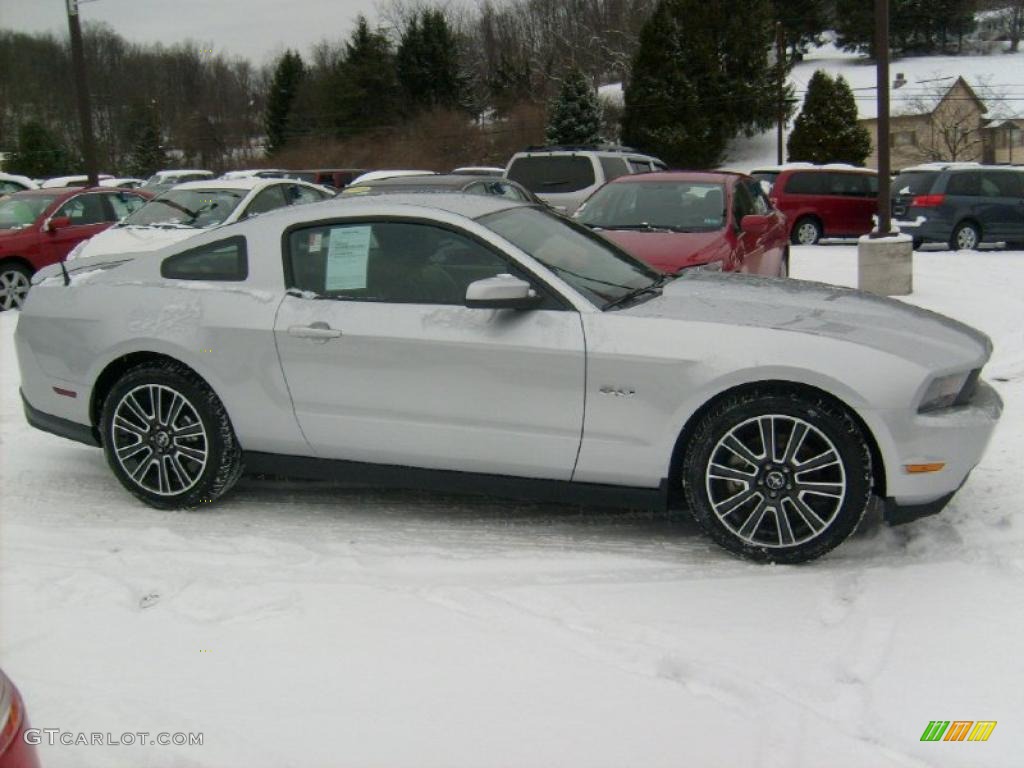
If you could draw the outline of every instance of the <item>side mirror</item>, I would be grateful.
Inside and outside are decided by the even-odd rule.
[[[538,304],[541,298],[528,282],[507,274],[502,274],[497,276],[476,281],[468,285],[464,304],[470,308],[501,309],[525,309]]]
[[[60,229],[71,226],[71,220],[69,216],[53,217],[48,222],[46,228],[48,232],[54,232]]]
[[[763,235],[770,228],[772,221],[771,217],[767,215],[745,215],[740,222],[740,228],[744,233],[755,237]]]

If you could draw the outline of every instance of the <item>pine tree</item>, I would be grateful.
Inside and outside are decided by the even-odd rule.
[[[133,109],[129,124],[128,139],[130,149],[126,161],[126,170],[129,175],[145,179],[167,165],[166,155],[163,149],[158,116],[155,109],[137,104]]]
[[[305,73],[305,68],[300,54],[287,50],[278,61],[268,90],[265,120],[268,152],[272,154],[283,148],[293,132],[290,118],[292,113],[292,109]]]
[[[731,5],[700,0],[661,0],[643,28],[624,95],[623,142],[653,153],[672,165],[699,168],[711,167],[720,162],[728,141],[741,132],[749,133],[769,127],[776,115],[774,80],[767,56],[774,39],[769,0],[749,0],[740,14]]]
[[[974,28],[973,0],[890,0],[890,49],[897,54],[928,53],[959,45],[960,39]],[[874,40],[875,18],[874,4],[863,0],[836,0],[835,24],[838,44],[848,50],[866,52],[874,57]]]
[[[365,17],[359,15],[356,28],[346,45],[343,59],[332,79],[333,98],[332,117],[334,132],[340,137],[350,136],[378,127],[393,125],[398,119],[401,94],[401,89],[397,79],[395,55],[390,42],[383,33],[371,30]]]
[[[796,120],[787,144],[789,160],[819,163],[842,162],[862,166],[871,151],[871,141],[869,132],[857,122],[858,116],[856,103],[850,87],[841,75],[834,79],[822,70],[817,70],[810,80],[802,109]]]
[[[600,141],[601,109],[595,90],[580,69],[573,67],[568,72],[557,96],[549,107],[546,139],[549,144],[570,145],[590,145]]]
[[[6,159],[5,167],[8,172],[36,178],[42,178],[55,175],[67,171],[69,158],[67,152],[45,126],[36,121],[30,121],[21,125],[18,132],[17,150]]]
[[[772,0],[773,20],[782,24],[788,49],[802,54],[809,45],[816,43],[822,34],[829,26],[826,0]]]
[[[466,82],[460,70],[458,41],[442,10],[426,8],[413,16],[402,36],[396,57],[396,69],[399,82],[412,111],[419,108],[445,107],[450,109],[462,106],[466,99]]]

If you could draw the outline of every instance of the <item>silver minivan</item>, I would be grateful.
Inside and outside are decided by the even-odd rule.
[[[620,147],[601,148],[593,147],[536,147],[514,154],[505,171],[505,177],[521,184],[557,211],[570,215],[597,189],[605,183],[623,175],[666,170],[666,165],[660,159]]]

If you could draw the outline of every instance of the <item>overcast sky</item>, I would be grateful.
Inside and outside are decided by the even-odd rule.
[[[259,65],[288,48],[296,48],[305,55],[312,44],[323,38],[336,39],[347,35],[357,14],[362,13],[374,20],[375,0],[93,0],[80,5],[83,22],[102,20],[130,41],[172,43],[192,39],[198,42],[212,44],[214,50],[246,57]],[[48,31],[67,34],[66,0],[0,0],[0,28],[26,32]]]

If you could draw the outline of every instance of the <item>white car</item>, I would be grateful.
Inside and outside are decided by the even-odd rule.
[[[79,244],[67,256],[67,261],[157,250],[192,236],[202,230],[238,221],[287,206],[318,202],[335,196],[330,190],[306,182],[284,179],[243,178],[245,179],[200,181],[180,184],[150,201],[114,226]]]
[[[358,186],[360,183],[398,177],[411,176],[419,176],[434,175],[435,171],[415,170],[377,170],[364,173],[355,178],[350,182],[349,186]]]
[[[142,186],[144,190],[154,194],[158,194],[176,185],[193,181],[200,181],[213,179],[215,175],[211,171],[196,169],[174,169],[161,171],[152,175]]]
[[[22,191],[38,188],[38,185],[31,179],[25,176],[0,172],[0,198]]]
[[[888,520],[903,521],[940,511],[979,461],[1001,412],[1001,399],[979,376],[992,351],[988,337],[955,321],[897,301],[817,283],[692,271],[678,278],[658,273],[586,228],[539,207],[483,195],[414,194],[337,199],[221,227],[149,257],[72,267],[66,280],[58,265],[47,267],[26,300],[15,336],[26,416],[37,428],[102,447],[114,475],[134,496],[159,509],[193,508],[213,501],[230,488],[244,470],[589,503],[663,508],[682,495],[709,536],[732,551],[760,561],[797,562],[823,555],[855,530],[872,496],[884,499]]]
[[[79,186],[88,186],[88,176],[82,174],[48,178],[40,184],[40,188],[55,188]],[[115,178],[108,174],[99,174],[97,178],[101,186],[103,181]]]
[[[114,177],[100,180],[99,186],[104,187],[111,187],[129,189],[134,189],[141,186],[146,182],[142,179],[131,177]]]

